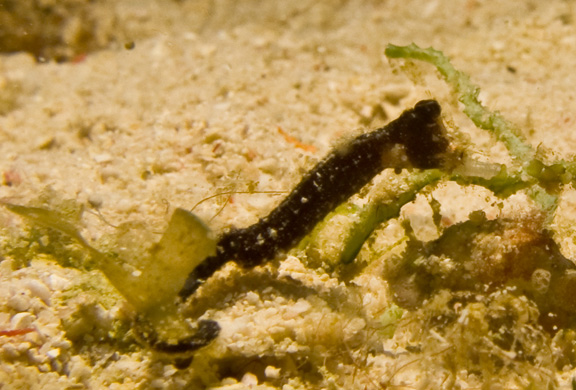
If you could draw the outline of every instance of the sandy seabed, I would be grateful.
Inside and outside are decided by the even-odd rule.
[[[312,166],[333,148],[361,132],[381,126],[421,99],[434,98],[441,103],[450,132],[467,135],[468,146],[480,160],[509,163],[503,147],[468,121],[451,91],[431,66],[423,65],[406,72],[383,56],[387,44],[416,44],[441,50],[481,88],[481,101],[517,125],[527,140],[550,161],[573,158],[576,118],[576,25],[573,1],[306,1],[141,1],[44,1],[0,2],[0,40],[0,174],[0,198],[3,202],[44,207],[66,213],[95,248],[108,249],[120,226],[145,226],[151,232],[162,232],[174,208],[191,209],[217,233],[230,226],[244,227],[266,215]],[[438,324],[426,310],[405,311],[394,333],[384,329],[382,313],[391,317],[392,294],[383,275],[384,260],[367,249],[348,270],[335,264],[326,245],[291,252],[262,267],[245,271],[231,263],[205,285],[190,305],[192,314],[217,320],[223,329],[218,339],[196,353],[190,367],[178,370],[169,356],[159,355],[137,341],[126,302],[74,243],[49,229],[33,226],[3,208],[0,212],[0,389],[465,389],[573,388],[576,337],[570,328],[551,336],[538,327],[533,307],[527,298],[490,296],[485,306],[512,311],[504,325],[514,341],[481,344],[493,331],[456,310],[452,321],[442,310],[451,300],[445,289],[433,297],[429,311],[438,310]],[[484,189],[464,187],[449,181],[437,188],[446,225],[463,221],[472,210],[483,209],[488,217],[496,216],[495,196]],[[400,221],[390,221],[372,238],[370,250],[402,241],[401,220],[430,220],[424,195],[405,207]],[[562,192],[562,218],[554,222],[562,232],[556,239],[566,257],[576,259],[571,214],[576,204],[571,184]],[[527,197],[517,194],[503,200],[504,213],[528,214]],[[369,202],[369,188],[351,201],[359,206]],[[15,33],[28,28],[38,45]],[[374,185],[392,179],[389,172],[375,179]]]

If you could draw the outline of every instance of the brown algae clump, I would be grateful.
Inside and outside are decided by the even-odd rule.
[[[507,383],[531,384],[539,388],[555,385],[555,371],[576,366],[575,339],[572,329],[576,321],[576,315],[573,298],[576,287],[576,266],[561,254],[557,245],[541,224],[543,219],[540,213],[534,213],[519,219],[501,218],[488,220],[482,212],[473,212],[468,220],[448,227],[438,239],[427,242],[418,241],[407,225],[409,239],[403,253],[386,260],[384,275],[395,303],[406,310],[396,325],[395,339],[410,352],[411,360],[421,360],[422,375],[430,378],[445,374],[449,381],[466,378],[467,383],[481,383],[485,386]],[[386,383],[393,385],[399,379],[393,374]]]
[[[558,247],[548,231],[541,229],[542,216],[536,215],[521,220],[501,219],[487,220],[483,212],[474,212],[469,220],[449,227],[438,239],[425,243],[419,241],[412,235],[402,256],[387,264],[386,276],[397,304],[404,308],[415,309],[442,290],[450,290],[464,296],[477,296],[505,290],[519,296],[525,296],[536,304],[540,313],[539,322],[547,331],[554,333],[559,327],[572,326],[576,320],[575,307],[572,297],[576,289],[576,265],[562,255]]]

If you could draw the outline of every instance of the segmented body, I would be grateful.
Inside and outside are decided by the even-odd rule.
[[[358,191],[385,168],[396,168],[413,167],[422,169],[439,167],[442,163],[444,153],[448,147],[448,141],[440,118],[441,108],[435,100],[424,100],[416,104],[414,108],[403,112],[400,117],[381,128],[372,132],[360,135],[344,147],[332,152],[309,172],[286,198],[267,216],[254,225],[241,229],[234,229],[224,234],[218,241],[216,255],[205,259],[189,276],[180,296],[185,298],[192,294],[203,282],[228,261],[234,261],[244,267],[253,267],[275,257],[279,252],[293,247],[305,236],[331,211]]]

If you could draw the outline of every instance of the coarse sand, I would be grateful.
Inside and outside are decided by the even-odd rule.
[[[442,105],[449,132],[459,135],[478,160],[510,163],[504,147],[470,122],[450,89],[431,65],[390,62],[383,53],[389,43],[440,49],[481,88],[481,102],[513,122],[545,161],[571,160],[576,142],[576,9],[572,1],[328,0],[269,1],[255,0],[0,1],[0,200],[5,203],[42,207],[66,213],[89,243],[98,249],[122,251],[118,230],[143,228],[158,239],[175,207],[193,210],[216,234],[231,226],[245,227],[264,217],[318,160],[356,134],[384,125],[421,99],[435,98]],[[0,209],[0,389],[457,389],[572,388],[576,367],[576,333],[570,328],[551,336],[538,327],[531,301],[502,290],[456,313],[454,318],[429,312],[453,303],[447,289],[437,292],[428,307],[410,312],[393,305],[381,258],[366,249],[349,272],[326,260],[335,249],[326,244],[296,250],[252,271],[228,263],[191,301],[190,315],[217,320],[223,330],[215,341],[197,352],[188,368],[178,369],[170,356],[158,354],[137,339],[129,306],[73,241],[50,229],[35,227],[5,208]],[[520,193],[498,201],[490,191],[447,182],[436,189],[445,225],[461,222],[474,210],[483,209],[488,217],[529,214],[530,200]],[[384,225],[371,240],[371,248],[390,248],[404,240],[403,219],[418,227],[418,238],[428,237],[432,212],[424,195],[404,207],[401,218]],[[573,227],[576,199],[571,184],[561,194],[561,214],[553,224],[563,231],[556,238],[565,257],[576,259]],[[499,304],[513,312],[494,329],[481,325],[479,304],[485,311]],[[369,202],[369,188],[351,201],[359,207]],[[375,179],[374,185],[394,179],[389,171]],[[400,321],[399,327],[391,331],[382,323]],[[435,319],[452,325],[435,329]]]

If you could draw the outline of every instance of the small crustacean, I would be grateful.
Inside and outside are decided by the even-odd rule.
[[[218,241],[216,255],[207,258],[192,271],[179,295],[185,299],[195,292],[208,278],[228,261],[233,261],[244,267],[253,267],[275,257],[279,252],[293,247],[305,236],[330,212],[358,191],[385,168],[399,169],[412,167],[422,169],[442,167],[449,144],[441,117],[441,106],[435,100],[424,100],[417,103],[414,108],[404,111],[399,118],[372,132],[360,135],[348,144],[332,152],[309,172],[286,198],[267,216],[254,225],[241,229],[234,229],[222,235]]]

